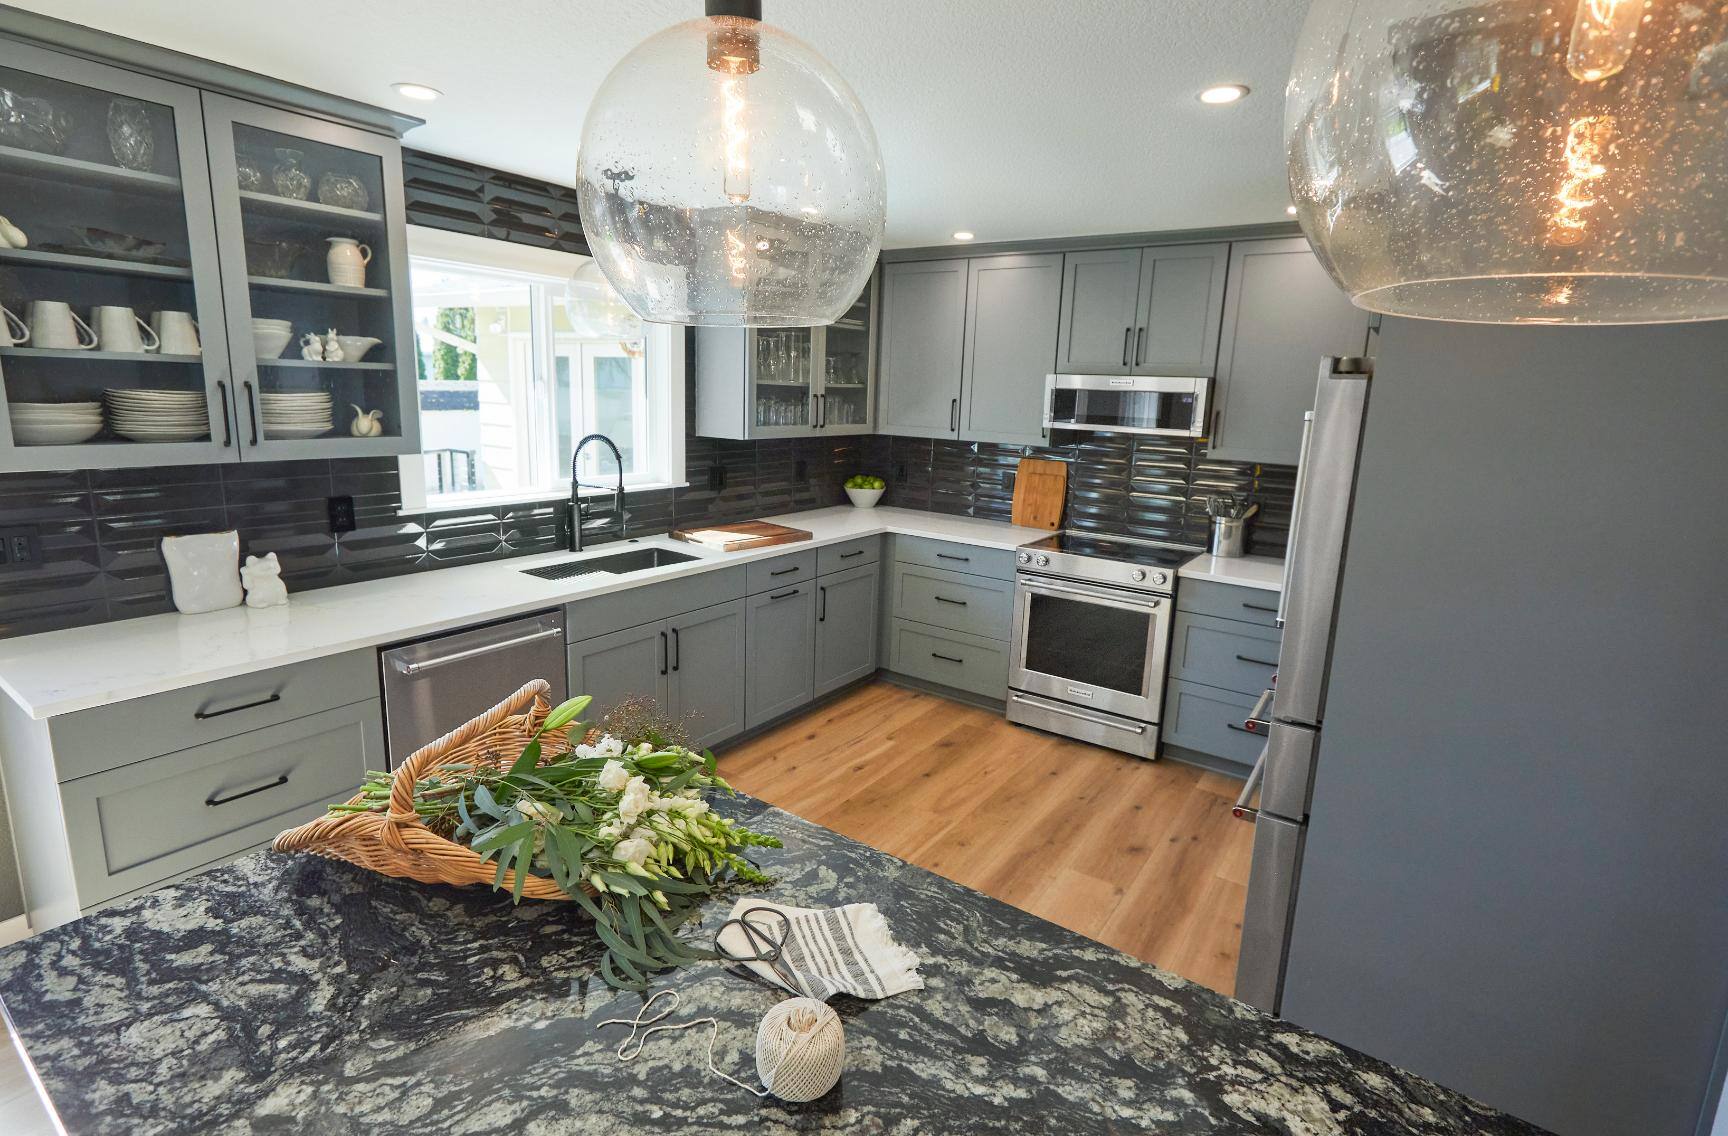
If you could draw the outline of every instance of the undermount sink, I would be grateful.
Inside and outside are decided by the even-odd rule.
[[[697,556],[657,547],[649,547],[630,550],[582,560],[523,570],[523,574],[550,580],[561,580],[594,573],[625,574],[697,560]]]

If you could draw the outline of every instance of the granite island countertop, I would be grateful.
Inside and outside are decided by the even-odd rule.
[[[1211,1134],[1536,1136],[1540,1130],[777,809],[745,800],[724,807],[786,842],[761,860],[780,880],[761,894],[798,905],[876,901],[899,939],[921,955],[927,988],[875,1002],[836,998],[846,1028],[846,1069],[839,1087],[808,1105],[758,1100],[706,1072],[707,1029],[656,1035],[636,1062],[621,1065],[613,1052],[627,1031],[597,1022],[636,1014],[642,996],[610,990],[595,975],[599,941],[573,904],[510,903],[486,890],[433,887],[377,876],[343,863],[262,852],[0,950],[0,996],[18,1040],[70,1135],[176,1133],[414,1134],[873,1133]],[[752,1083],[755,1024],[779,996],[710,962],[658,978],[682,992],[681,1018],[714,1013],[723,1024],[714,1053],[719,1066]],[[717,896],[692,935],[709,941],[731,900]]]

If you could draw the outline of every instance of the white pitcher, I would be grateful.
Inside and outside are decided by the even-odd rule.
[[[98,347],[107,352],[138,354],[158,351],[160,340],[155,331],[139,317],[130,306],[98,306],[93,308],[91,322],[96,332]]]
[[[73,312],[68,303],[61,301],[32,300],[27,309],[28,328],[35,347],[56,350],[91,350],[96,346],[97,336],[93,329]]]
[[[152,314],[150,322],[160,341],[160,349],[163,354],[192,356],[201,354],[197,323],[190,312],[160,310]]]
[[[18,316],[9,309],[0,304],[0,346],[8,347],[25,345],[29,342],[31,335],[29,326]]]
[[[330,248],[327,255],[327,269],[330,283],[347,287],[365,287],[366,267],[372,258],[372,249],[353,238],[341,237],[327,238]]]

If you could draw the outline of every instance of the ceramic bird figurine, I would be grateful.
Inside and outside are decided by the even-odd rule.
[[[323,341],[323,360],[329,362],[338,362],[343,361],[345,356],[335,328],[330,328]]]
[[[364,438],[381,436],[384,432],[381,420],[383,411],[379,410],[367,411],[355,404],[350,404],[356,413],[350,429],[351,436]]]
[[[4,216],[0,216],[0,241],[7,247],[18,249],[25,249],[28,245],[28,239],[25,233]]]
[[[303,359],[310,361],[323,361],[325,357],[324,341],[315,333],[308,332],[301,339],[302,348],[301,353]]]
[[[276,554],[272,552],[262,557],[248,556],[239,571],[245,590],[245,602],[248,607],[259,608],[284,605],[288,602],[286,586],[280,578],[280,564]]]

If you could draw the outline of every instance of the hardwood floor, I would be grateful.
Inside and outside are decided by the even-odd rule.
[[[879,681],[719,755],[719,771],[737,788],[825,826],[1224,993],[1231,994],[1252,843],[1252,828],[1229,814],[1241,782],[1170,761],[1149,762],[1010,725],[998,714]]]

